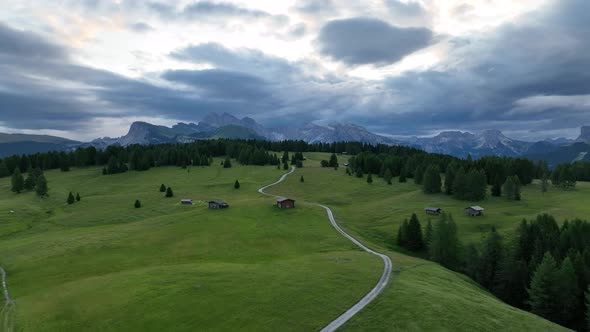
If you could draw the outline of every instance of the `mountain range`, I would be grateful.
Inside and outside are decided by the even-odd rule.
[[[267,128],[249,117],[239,118],[227,113],[210,113],[198,123],[179,123],[171,127],[156,125],[145,122],[134,122],[126,135],[116,138],[106,137],[83,143],[52,136],[47,136],[16,134],[0,134],[0,157],[12,154],[17,154],[71,149],[80,146],[93,146],[100,149],[113,145],[184,143],[202,139],[224,138],[263,139],[275,141],[284,140],[301,140],[311,143],[328,143],[340,141],[356,141],[370,144],[403,145],[412,146],[429,152],[447,154],[463,158],[469,155],[475,158],[490,155],[530,158],[534,160],[547,160],[550,165],[577,160],[590,160],[590,126],[581,127],[580,136],[575,140],[563,138],[533,142],[518,141],[507,137],[499,130],[488,130],[477,133],[454,131],[446,131],[432,137],[416,137],[397,139],[373,133],[359,125],[334,122],[327,125],[308,123],[300,127]]]

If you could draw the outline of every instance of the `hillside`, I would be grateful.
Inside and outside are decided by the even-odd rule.
[[[353,304],[375,284],[382,268],[380,260],[362,252],[331,228],[322,210],[302,200],[313,200],[330,205],[340,223],[372,247],[388,253],[394,264],[394,278],[384,293],[343,328],[350,331],[431,330],[465,331],[501,329],[510,326],[517,330],[546,331],[563,330],[545,320],[502,303],[468,279],[430,262],[398,253],[399,249],[392,245],[396,227],[402,219],[426,204],[438,204],[450,211],[461,208],[464,203],[439,197],[433,203],[414,184],[387,186],[378,180],[372,186],[339,170],[318,168],[319,160],[328,155],[309,153],[306,166],[269,191],[297,198],[297,208],[288,212],[273,208],[274,200],[255,193],[258,187],[276,180],[284,172],[271,167],[237,166],[224,170],[216,160],[208,167],[185,170],[169,167],[102,177],[98,168],[76,169],[68,173],[47,172],[51,197],[41,201],[30,193],[15,195],[5,190],[0,191],[0,253],[0,263],[7,269],[12,296],[18,301],[17,324],[23,331],[94,330],[156,331],[174,324],[174,331],[209,330],[317,330]],[[472,219],[456,216],[464,241],[476,240],[494,223],[503,231],[513,228],[522,216],[532,216],[544,209],[531,202],[535,189],[523,193],[523,206],[516,208],[501,200],[484,202],[490,213],[475,224]],[[545,201],[547,208],[559,217],[590,213],[585,206],[563,204],[574,195],[582,199],[590,194],[590,187],[582,184],[576,193],[549,192]],[[227,200],[231,206],[227,211],[209,211],[203,202],[213,198]],[[71,206],[64,204],[67,191],[81,191],[82,201]],[[175,198],[165,199],[157,189],[162,182],[174,188]],[[178,205],[179,198],[193,198],[195,206]],[[142,209],[132,209],[134,199],[141,199]],[[232,188],[236,178],[242,185],[238,191]],[[0,179],[0,187],[6,187],[9,179]],[[299,175],[305,176],[305,183],[299,182]]]
[[[60,151],[72,148],[80,144],[80,142],[75,141],[59,137],[44,135],[12,134],[0,133],[0,158],[3,157],[15,154],[28,154],[40,152],[45,152],[53,150]]]

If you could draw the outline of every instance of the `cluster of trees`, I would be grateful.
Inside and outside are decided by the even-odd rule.
[[[69,192],[68,196],[66,201],[68,205],[75,204],[73,203],[81,201],[81,198],[79,193],[75,194],[77,195],[75,197],[72,192]]]
[[[14,172],[11,179],[11,191],[15,193],[20,193],[24,191],[30,191],[35,190],[36,194],[41,197],[47,196],[48,192],[48,184],[43,172],[40,168],[34,168],[36,169],[29,168],[27,178],[25,179],[21,172],[19,168],[15,168]]]
[[[437,262],[450,269],[464,273],[509,304],[532,312],[562,325],[578,330],[585,330],[587,325],[584,313],[590,313],[590,298],[588,294],[590,282],[590,223],[581,220],[565,221],[560,228],[552,216],[544,214],[531,221],[523,220],[508,242],[493,227],[481,243],[462,246],[457,235],[457,227],[451,215],[442,214],[433,224],[429,220],[424,230],[415,213],[409,220],[404,221],[398,230],[397,244],[409,250],[426,252],[430,260]]]
[[[331,168],[338,169],[339,165],[337,157],[335,153],[332,153],[329,161],[327,160],[321,160],[320,165],[325,168],[329,167]]]
[[[169,198],[174,196],[174,195],[173,191],[171,187],[166,187],[166,185],[162,184],[161,185],[158,192],[165,193],[165,197]]]
[[[590,164],[578,162],[574,164],[561,164],[557,166],[554,170],[551,175],[551,181],[553,185],[560,187],[567,190],[575,188],[578,177],[581,179],[588,179],[584,176],[586,171],[590,170]],[[576,177],[576,172],[578,175]]]

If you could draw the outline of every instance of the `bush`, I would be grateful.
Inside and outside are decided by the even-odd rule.
[[[174,195],[173,191],[171,187],[168,187],[166,191],[166,193],[165,197],[169,198],[174,196]]]
[[[67,204],[70,205],[74,203],[75,201],[75,199],[72,193],[73,192],[69,192],[69,194],[67,198]]]
[[[137,208],[141,208],[141,202],[138,200],[136,200],[134,204],[134,207]]]
[[[161,184],[159,191],[163,193],[164,192],[166,192],[166,186],[163,184]]]
[[[234,184],[234,188],[237,189],[241,188],[240,187],[240,184],[238,180],[236,180]]]

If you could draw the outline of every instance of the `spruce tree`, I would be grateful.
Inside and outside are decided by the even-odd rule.
[[[301,175],[300,180],[301,184],[302,183],[304,182],[304,178],[303,175]]]
[[[399,226],[397,237],[397,244],[402,247],[405,247],[407,242],[407,235],[408,221],[406,218],[403,223]]]
[[[67,199],[67,204],[69,205],[74,204],[75,200],[74,196],[73,196],[72,192],[69,192]]]
[[[166,192],[166,186],[163,184],[161,184],[159,191],[163,193]]]
[[[134,206],[137,210],[137,208],[141,208],[141,202],[138,200],[136,200],[134,204]]]
[[[453,183],[453,187],[452,192],[455,198],[460,199],[466,199],[466,194],[468,189],[467,176],[463,168],[460,168],[456,171]]]
[[[373,181],[371,173],[369,173],[367,177],[367,180],[366,180],[368,184],[371,184]]]
[[[234,184],[234,189],[238,189],[240,188],[240,184],[238,180],[236,180]]]
[[[42,174],[37,178],[36,183],[35,189],[38,196],[43,197],[47,195],[48,191],[48,186],[47,181],[44,175]]]
[[[81,201],[81,198],[79,193],[77,193],[76,196],[76,200],[77,202]]]
[[[485,240],[480,260],[481,268],[480,272],[479,283],[488,289],[492,291],[494,290],[499,281],[499,272],[503,256],[502,240],[494,226]]]
[[[224,160],[223,164],[223,168],[231,168],[232,166],[231,161],[229,157],[228,157]]]
[[[552,255],[548,252],[547,252],[533,274],[528,291],[529,295],[529,304],[533,313],[553,321],[557,321],[559,310],[558,302],[556,301],[559,297],[559,289],[557,289],[557,280],[559,277],[559,271],[556,263]]]
[[[32,171],[31,170],[28,174],[27,178],[25,180],[24,185],[24,189],[26,190],[30,190],[34,189],[35,185],[36,185],[36,181],[32,173]]]
[[[174,196],[174,195],[173,191],[171,187],[168,187],[166,191],[165,197],[169,198]]]
[[[287,163],[283,163],[283,170],[288,170],[289,169],[289,165]]]
[[[332,153],[332,154],[329,161],[329,166],[333,168],[338,168],[338,160],[336,154]]]
[[[410,250],[415,251],[420,251],[423,247],[422,229],[420,223],[416,214],[414,213],[411,217],[407,225],[406,234],[406,247]]]
[[[19,168],[20,167],[16,167],[13,174],[11,181],[11,188],[12,192],[19,193],[23,191],[24,187],[24,179]]]
[[[439,168],[435,165],[430,165],[426,170],[424,174],[423,181],[423,189],[424,193],[428,194],[439,193],[441,192],[441,181],[440,172]]]
[[[558,277],[556,282],[556,286],[559,291],[558,296],[556,299],[558,303],[558,307],[561,309],[559,313],[559,323],[563,325],[571,327],[573,323],[577,309],[579,300],[581,295],[581,291],[578,287],[579,285],[574,267],[568,256],[561,262],[561,267],[558,273]]]
[[[0,162],[0,178],[6,177],[10,175],[9,169],[8,168],[5,162],[1,161]]]
[[[284,151],[283,155],[281,160],[283,164],[288,164],[289,160],[289,155],[287,151]]]
[[[421,165],[417,167],[414,173],[414,183],[418,185],[422,185],[423,183],[425,169],[423,165]]]
[[[543,195],[547,192],[549,188],[549,184],[548,177],[546,172],[544,172],[541,179],[541,191]]]
[[[432,240],[433,232],[433,228],[432,224],[430,220],[428,220],[424,234],[424,243],[425,247],[429,249],[430,248],[430,244]]]
[[[454,194],[453,193],[453,185],[455,177],[458,167],[456,162],[452,162],[447,168],[445,173],[444,190],[445,194],[450,195]]]
[[[384,172],[384,180],[385,180],[387,184],[391,185],[392,183],[392,178],[393,176],[390,169],[388,168],[386,168]]]
[[[452,217],[443,213],[435,224],[434,226],[432,239],[429,251],[431,260],[437,262],[443,266],[452,269],[458,268],[460,244],[457,235],[456,225]]]

